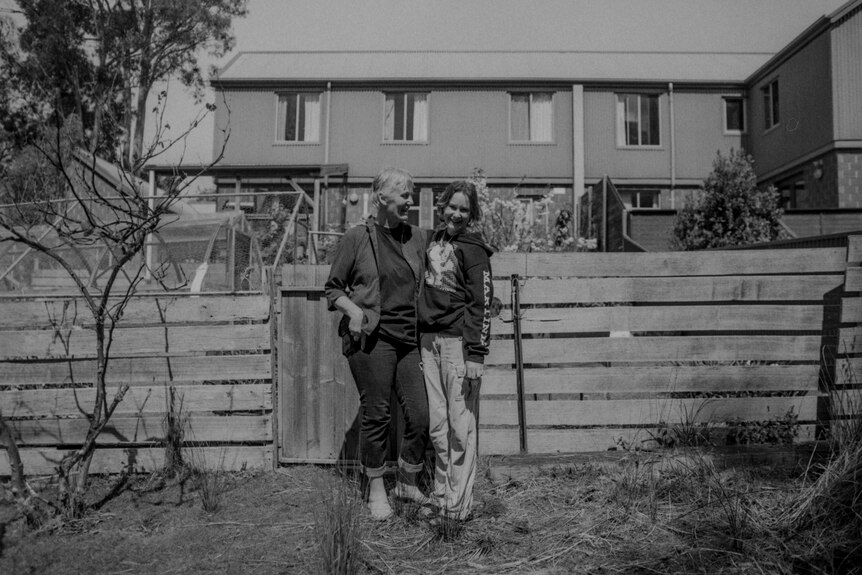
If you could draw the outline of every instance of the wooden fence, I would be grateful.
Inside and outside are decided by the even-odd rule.
[[[829,386],[853,387],[841,375],[862,373],[862,267],[862,236],[853,236],[845,248],[677,253],[498,254],[493,257],[495,292],[506,307],[492,325],[493,340],[481,393],[480,449],[483,454],[578,452],[647,445],[663,432],[694,423],[721,440],[742,422],[776,422],[791,414],[799,423],[797,440],[809,440],[829,421]],[[328,267],[284,267],[281,330],[281,461],[336,461],[351,453],[355,442],[358,399],[335,333],[337,314],[327,312],[322,287]]]
[[[196,296],[142,296],[133,298],[115,332],[108,371],[110,399],[123,382],[131,387],[100,438],[91,469],[95,472],[116,472],[128,466],[136,470],[154,470],[163,463],[165,430],[162,424],[169,407],[169,389],[174,386],[178,415],[187,419],[185,441],[186,455],[195,464],[230,470],[271,465],[273,432],[270,297],[258,295],[204,295]],[[50,473],[65,453],[81,444],[88,428],[87,412],[92,410],[95,346],[92,318],[82,302],[69,297],[43,297],[0,301],[0,408],[17,437],[27,474]],[[0,451],[0,475],[10,473],[5,451]]]

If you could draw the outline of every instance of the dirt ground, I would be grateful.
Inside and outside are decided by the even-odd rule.
[[[737,470],[653,468],[636,460],[610,469],[585,464],[520,473],[518,479],[491,480],[487,462],[483,461],[476,487],[477,504],[474,517],[457,530],[433,525],[412,505],[399,506],[395,518],[377,524],[359,505],[357,573],[808,573],[854,572],[805,553],[810,540],[782,532],[775,520],[802,479],[760,468]],[[359,493],[356,483],[346,483],[330,468],[303,466],[264,472],[226,474],[220,509],[209,513],[202,507],[202,492],[195,482],[163,481],[156,475],[136,476],[124,491],[81,520],[56,521],[35,529],[23,525],[9,502],[0,503],[0,572],[4,574],[271,574],[320,572],[318,536],[314,527],[334,488]],[[99,479],[93,496],[99,496],[111,487],[107,479]]]

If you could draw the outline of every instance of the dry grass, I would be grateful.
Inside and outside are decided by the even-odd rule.
[[[477,506],[473,518],[445,535],[407,504],[389,521],[373,522],[363,504],[361,486],[330,469],[307,466],[283,469],[277,473],[231,474],[217,516],[202,512],[195,496],[184,501],[175,487],[135,496],[134,489],[110,502],[99,516],[49,533],[31,534],[16,528],[7,529],[0,572],[185,573],[390,573],[394,574],[531,573],[832,573],[825,562],[807,553],[813,544],[834,542],[835,535],[813,525],[789,532],[781,519],[798,503],[797,494],[811,482],[766,468],[722,469],[714,465],[708,452],[694,449],[673,454],[625,453],[619,461],[602,464],[580,464],[525,471],[519,480],[491,482],[487,461],[481,461],[475,492]],[[844,539],[842,550],[856,539]]]

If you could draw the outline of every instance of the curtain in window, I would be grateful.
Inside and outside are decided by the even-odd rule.
[[[384,119],[384,140],[390,141],[395,139],[396,96],[388,93],[385,98]]]
[[[510,136],[512,141],[528,141],[530,136],[529,129],[529,94],[511,94],[511,104],[510,108],[511,122],[511,132]]]
[[[427,116],[428,112],[427,99],[427,94],[413,94],[413,113],[412,117],[413,141],[427,141]]]
[[[530,108],[530,140],[538,142],[550,142],[552,139],[552,95],[549,93],[536,93],[532,95],[532,100]]]
[[[276,141],[282,141],[286,139],[286,132],[287,98],[285,95],[278,96],[277,113]]]
[[[658,101],[658,96],[650,95],[642,95],[640,98],[641,114],[640,139],[640,145],[659,145],[659,124]]]
[[[320,94],[304,94],[302,97],[304,105],[302,109],[304,118],[304,128],[301,140],[307,142],[315,142],[319,141],[320,112]]]

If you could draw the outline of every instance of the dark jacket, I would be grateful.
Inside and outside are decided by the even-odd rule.
[[[468,232],[446,240],[444,229],[434,231],[426,252],[426,266],[424,287],[419,307],[419,332],[463,337],[466,360],[481,363],[488,352],[493,289],[490,260],[493,251],[478,234]]]
[[[363,324],[361,344],[364,350],[366,340],[377,328],[380,321],[381,297],[377,258],[379,251],[378,241],[374,218],[367,218],[365,222],[350,229],[342,236],[338,244],[328,279],[325,284],[325,292],[330,311],[336,310],[334,303],[341,295],[346,296],[363,310],[365,317]],[[427,231],[411,225],[411,236],[404,245],[403,254],[414,275],[415,281],[415,294],[418,301],[421,279],[424,274],[424,266],[425,260],[424,249],[427,242]],[[344,315],[339,328],[339,335],[346,333],[349,318]]]

